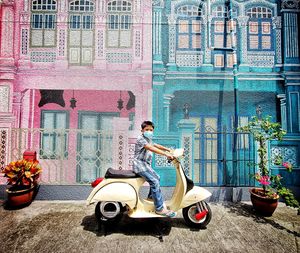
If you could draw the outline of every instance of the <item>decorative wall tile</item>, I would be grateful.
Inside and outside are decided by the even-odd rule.
[[[33,51],[35,52],[31,52],[31,61],[34,62],[54,62],[56,58],[56,52],[43,52]]]
[[[140,31],[136,31],[135,34],[135,57],[141,57],[141,33]]]
[[[159,155],[155,155],[155,167],[171,167],[175,166],[173,164],[168,162],[167,157]],[[165,146],[170,148],[172,149],[176,148],[174,146],[164,145]]]
[[[135,144],[128,144],[128,169],[132,169],[134,156],[135,146]]]
[[[0,112],[8,112],[9,110],[9,87],[7,86],[0,86]]]
[[[64,30],[60,30],[59,33],[59,56],[65,56],[65,49],[66,37],[65,39],[66,35],[66,31]]]
[[[273,161],[276,156],[281,156],[283,160],[283,162],[287,162],[291,163],[294,167],[297,167],[298,165],[297,163],[298,149],[296,146],[272,146],[271,149],[271,157]]]
[[[7,131],[3,129],[1,129],[0,132],[0,170],[4,168],[6,164],[6,153],[7,137]]]
[[[104,53],[103,47],[104,45],[104,32],[100,30],[99,30],[97,34],[97,43],[98,57],[103,57]]]
[[[21,40],[22,40],[21,45],[21,54],[23,55],[27,55],[28,53],[28,29],[22,29]]]
[[[106,59],[108,63],[131,63],[132,61],[132,54],[130,53],[121,53],[116,52],[112,53],[107,53],[106,55]]]
[[[183,145],[184,151],[183,168],[184,170],[187,175],[190,175],[190,173],[192,162],[192,136],[183,136]]]
[[[275,62],[274,57],[274,53],[270,53],[258,52],[256,53],[248,53],[248,61],[250,66],[254,66],[269,67],[273,67]]]
[[[203,57],[203,55],[198,52],[196,53],[189,54],[185,53],[177,53],[176,56],[176,64],[179,66],[195,67],[200,66],[202,65]]]

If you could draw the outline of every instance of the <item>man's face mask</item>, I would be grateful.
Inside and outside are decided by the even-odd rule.
[[[153,137],[153,131],[146,131],[142,134],[147,138],[152,139]]]

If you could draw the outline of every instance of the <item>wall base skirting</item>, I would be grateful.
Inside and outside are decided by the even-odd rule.
[[[40,185],[38,193],[35,199],[38,200],[86,200],[93,188],[89,185]],[[212,195],[207,201],[211,202],[233,201],[231,202],[250,201],[249,187],[204,187],[212,193]],[[162,187],[162,191],[165,199],[170,199],[172,195],[174,187]],[[0,185],[0,199],[6,199],[5,190],[7,186],[5,185]],[[298,199],[300,198],[300,187],[294,187],[290,188]],[[146,197],[148,193],[148,187],[143,187],[140,194],[144,197]]]

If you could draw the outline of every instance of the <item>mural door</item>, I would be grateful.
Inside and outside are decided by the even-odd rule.
[[[119,115],[113,114],[98,113],[88,112],[79,113],[79,125],[80,133],[78,134],[77,151],[77,181],[83,183],[91,182],[98,177],[104,176],[107,169],[112,166],[112,118]]]
[[[222,165],[221,155],[222,150],[221,147],[222,135],[218,131],[218,121],[217,117],[203,117],[199,118],[192,118],[196,125],[194,144],[194,169],[193,174],[194,182],[203,185],[213,186],[222,184]]]

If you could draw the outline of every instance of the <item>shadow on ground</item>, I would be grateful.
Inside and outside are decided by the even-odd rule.
[[[300,233],[297,232],[289,229],[278,223],[278,222],[274,221],[274,217],[265,217],[256,212],[252,205],[250,204],[243,203],[239,203],[234,205],[229,203],[223,205],[231,212],[234,213],[239,216],[242,216],[252,218],[254,222],[260,223],[269,224],[275,228],[280,230],[285,231],[295,236],[300,237]],[[284,222],[284,213],[276,216],[277,215],[273,214],[277,218],[275,219],[280,221],[280,217],[282,222],[283,220]],[[295,217],[300,217],[295,214]]]
[[[107,224],[105,225],[103,224],[99,226],[99,224],[94,214],[92,215],[84,217],[81,224],[83,227],[83,229],[94,233],[98,236],[104,236],[112,234],[122,234],[132,236],[152,236],[161,239],[161,237],[169,235],[171,231],[172,227],[185,228],[194,231],[186,225],[183,218],[146,218],[142,219],[138,218],[130,218],[126,215],[123,215],[122,219],[117,223]]]

